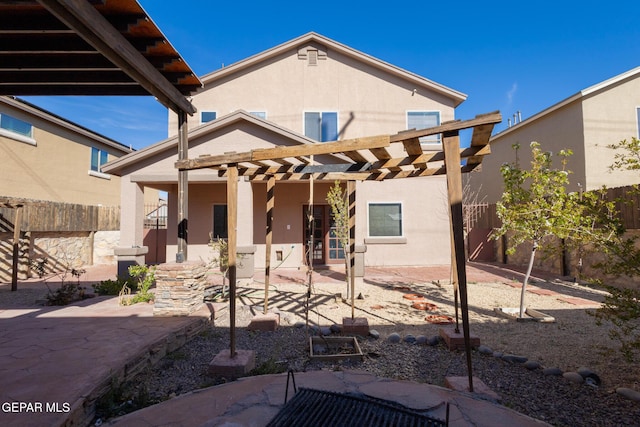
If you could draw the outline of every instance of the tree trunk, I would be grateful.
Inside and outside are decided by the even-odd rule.
[[[538,245],[537,240],[533,242],[533,245],[527,270],[523,281],[523,285],[521,291],[520,306],[520,310],[519,317],[522,318],[524,317],[525,307],[525,297],[526,287],[531,273],[536,252]]]

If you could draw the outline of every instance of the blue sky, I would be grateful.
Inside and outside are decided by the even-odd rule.
[[[209,0],[186,0],[179,2],[160,0],[139,0],[139,2],[194,71],[200,76],[312,31],[466,94],[468,98],[456,111],[456,118],[467,119],[479,114],[500,110],[504,122],[496,127],[496,132],[507,127],[507,118],[520,111],[524,119],[582,90],[640,65],[640,2],[626,0],[609,3],[591,1],[485,2],[422,2],[382,3],[326,0],[322,2],[278,1],[213,2]],[[167,110],[151,97],[26,97],[33,103],[138,150],[167,137]]]

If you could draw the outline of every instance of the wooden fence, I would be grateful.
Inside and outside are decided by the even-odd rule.
[[[53,202],[39,202],[37,203],[28,203],[21,207],[22,210],[20,224],[16,224],[22,232],[96,231],[114,231],[120,229],[120,206],[93,206]],[[0,207],[0,232],[13,232],[17,208]]]

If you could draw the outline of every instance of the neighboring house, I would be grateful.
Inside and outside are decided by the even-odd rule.
[[[358,51],[315,33],[308,34],[201,77],[204,86],[191,100],[199,112],[189,119],[189,158],[264,148],[295,145],[395,133],[407,129],[432,127],[454,119],[454,108],[466,99],[466,95]],[[451,260],[446,178],[442,176],[357,184],[356,244],[366,266],[401,265],[411,266],[449,264]],[[106,164],[104,171],[121,177],[123,202],[121,247],[141,246],[143,186],[168,192],[168,229],[167,260],[175,260],[177,228],[177,119],[171,114],[168,127],[171,138]],[[226,238],[226,181],[213,170],[188,171],[188,260],[211,259],[210,236]],[[299,268],[305,264],[305,213],[309,202],[310,184],[305,182],[280,182],[275,188],[275,200],[272,265]],[[244,277],[251,277],[255,268],[263,268],[265,258],[265,220],[266,184],[240,179],[238,193],[238,243]],[[342,263],[344,255],[331,231],[332,222],[325,195],[332,184],[324,182],[314,186],[314,217],[317,225],[313,243],[314,264]],[[440,135],[420,140],[425,151],[442,149]],[[336,156],[315,156],[314,163],[336,162]]]
[[[493,136],[490,141],[491,155],[485,158],[479,171],[470,174],[471,187],[488,203],[494,203],[500,200],[503,190],[503,183],[500,171],[501,164],[514,162],[516,158],[513,144],[519,144],[518,156],[521,167],[527,168],[531,159],[530,142],[535,141],[540,142],[542,150],[556,153],[562,149],[570,149],[574,152],[568,159],[568,169],[573,172],[570,177],[571,191],[599,189],[604,185],[610,188],[640,183],[640,174],[636,171],[610,171],[609,167],[614,161],[615,150],[606,147],[624,139],[629,140],[633,137],[640,137],[640,66],[629,71],[585,89],[566,99],[526,119]]]
[[[120,178],[104,173],[101,169],[106,162],[123,156],[132,152],[130,148],[113,140],[57,116],[21,99],[2,96],[0,100],[0,152],[3,160],[0,170],[0,196],[90,205],[100,205],[111,206],[120,204]]]
[[[114,263],[113,248],[118,245],[119,236],[117,220],[117,208],[120,204],[120,178],[105,173],[100,169],[107,161],[130,154],[133,150],[115,141],[55,115],[19,98],[2,96],[0,100],[0,155],[2,159],[0,171],[0,252],[4,255],[0,259],[0,281],[11,281],[13,233],[16,214],[15,206],[25,205],[26,213],[20,224],[21,236],[19,278],[28,278],[30,262],[40,259],[47,259],[49,271],[62,271],[67,266],[77,267],[94,263]],[[95,223],[98,216],[105,218],[115,218],[106,229]]]
[[[503,164],[516,162],[516,152],[512,146],[519,145],[517,160],[522,168],[529,168],[531,157],[530,142],[535,141],[540,143],[542,150],[553,152],[555,161],[559,161],[558,152],[563,149],[569,149],[574,153],[568,158],[567,169],[571,171],[569,191],[588,191],[604,187],[613,188],[640,183],[640,174],[636,171],[610,171],[609,166],[613,164],[616,151],[607,147],[622,140],[640,136],[640,66],[631,70],[585,89],[522,121],[493,136],[490,140],[491,154],[484,159],[480,168],[468,175],[470,191],[474,198],[490,204],[500,201],[504,188],[500,169]],[[516,264],[527,262],[529,254],[527,249],[523,248],[507,258],[505,240],[494,241],[489,237],[492,226],[497,226],[495,217],[487,213],[470,231],[468,237],[468,248],[472,260],[491,261],[505,261]],[[546,268],[554,262],[556,271],[567,275],[568,266],[563,266],[563,261],[555,259],[544,261],[540,258],[536,267]]]

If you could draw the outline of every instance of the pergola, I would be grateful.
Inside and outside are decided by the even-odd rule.
[[[309,181],[313,193],[313,181],[347,181],[349,204],[350,245],[349,255],[352,268],[355,260],[355,181],[381,181],[392,179],[446,175],[451,229],[452,253],[452,265],[454,272],[455,301],[457,322],[458,294],[460,298],[464,338],[469,376],[469,389],[473,391],[471,356],[463,227],[462,188],[462,173],[470,172],[480,165],[484,156],[490,153],[489,141],[494,125],[501,121],[500,112],[494,112],[463,121],[453,121],[428,129],[403,131],[393,135],[384,135],[297,146],[292,146],[257,149],[246,152],[204,156],[194,159],[177,160],[175,166],[180,171],[208,168],[217,169],[220,176],[227,176],[229,294],[231,334],[230,353],[232,358],[235,354],[235,311],[237,244],[238,178],[243,177],[253,181],[267,181],[266,216],[267,220],[266,241],[265,296],[268,292],[271,245],[271,226],[274,213],[274,187],[277,181]],[[442,134],[442,150],[424,152],[420,143],[420,137]],[[313,155],[335,155],[341,162],[332,164],[314,165]],[[460,147],[460,130],[473,128],[470,145],[467,149]],[[353,314],[353,305],[355,274],[351,267],[350,282]],[[265,297],[265,314],[269,298]],[[400,152],[404,154],[393,157]]]
[[[202,83],[136,0],[19,0],[0,3],[0,95],[24,96],[33,95],[152,95],[163,105],[177,113],[179,122],[179,159],[187,159],[187,114],[192,115],[197,111],[186,97],[201,87]],[[187,188],[187,172],[180,172],[178,184],[183,204],[179,206],[179,219],[178,253],[181,258],[186,258]],[[18,219],[21,205],[14,203]],[[12,290],[17,289],[17,281],[12,279]],[[14,239],[14,254],[17,249],[17,239]]]

